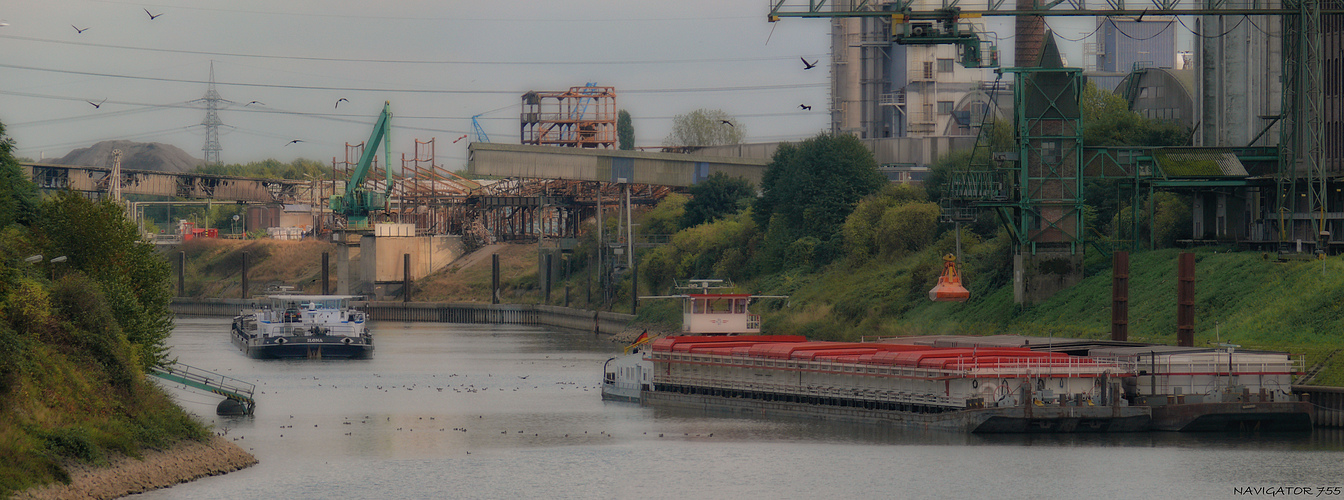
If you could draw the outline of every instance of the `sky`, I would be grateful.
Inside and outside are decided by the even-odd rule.
[[[480,123],[493,142],[518,143],[520,96],[529,90],[558,91],[592,82],[616,88],[617,106],[633,114],[637,146],[659,146],[670,132],[673,117],[701,108],[718,109],[736,117],[749,143],[807,138],[827,128],[828,73],[825,65],[805,71],[799,58],[828,59],[829,22],[819,19],[788,19],[771,25],[765,1],[680,0],[676,1],[525,0],[453,1],[258,0],[147,2],[108,0],[0,1],[0,106],[0,118],[22,157],[50,159],[103,140],[121,139],[172,144],[201,159],[205,140],[205,96],[212,63],[218,94],[229,101],[219,112],[223,163],[344,157],[344,144],[366,141],[385,100],[391,103],[393,158],[412,153],[413,140],[436,139],[439,163],[453,170],[465,165],[468,143],[475,140],[470,117],[481,113]]]
[[[0,118],[22,157],[59,158],[71,150],[114,139],[168,143],[203,159],[205,96],[212,66],[218,94],[227,101],[219,111],[223,163],[306,158],[326,162],[345,155],[344,144],[365,142],[385,100],[392,104],[392,157],[413,156],[413,140],[436,139],[438,163],[452,170],[464,168],[475,114],[492,142],[519,143],[520,96],[529,90],[558,91],[590,82],[616,88],[617,107],[633,114],[637,146],[659,147],[671,131],[674,116],[702,108],[721,110],[734,117],[749,143],[805,139],[829,128],[829,21],[788,17],[774,24],[766,21],[770,3],[764,0],[412,0],[162,1],[151,3],[120,0],[0,0]],[[1057,18],[1049,21],[1060,34],[1080,38],[1095,21]],[[1008,18],[985,18],[1002,37],[1012,33]],[[1071,62],[1081,61],[1081,43],[1063,47]],[[1012,61],[1011,40],[1003,41],[1003,61]],[[800,58],[822,61],[816,69],[804,70]]]

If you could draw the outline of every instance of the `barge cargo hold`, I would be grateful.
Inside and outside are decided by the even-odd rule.
[[[641,403],[746,413],[808,416],[973,432],[1123,432],[1148,430],[1151,416],[1149,409],[1124,405],[1119,398],[1122,377],[1130,372],[1120,364],[1020,348],[950,349],[905,344],[813,342],[794,336],[735,336],[701,337],[686,336],[657,340],[647,358],[653,374],[650,388],[641,392]]]

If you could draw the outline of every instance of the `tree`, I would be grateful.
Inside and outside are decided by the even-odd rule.
[[[116,320],[135,350],[135,357],[143,369],[158,364],[166,354],[166,340],[173,327],[172,314],[168,307],[172,298],[170,265],[156,253],[153,245],[140,240],[138,229],[126,216],[121,207],[109,200],[94,202],[75,192],[67,190],[42,203],[40,220],[34,229],[46,240],[48,248],[43,254],[68,257],[67,268],[83,272],[98,282]]]
[[[4,125],[0,122],[0,228],[13,223],[27,223],[34,217],[37,204],[37,189],[27,177],[13,154],[14,143],[12,139],[4,136]]]
[[[618,115],[617,124],[616,125],[620,150],[635,150],[635,135],[631,115],[625,110],[619,110]]]
[[[1099,89],[1094,83],[1089,81],[1083,90],[1080,106],[1084,144],[1089,147],[1104,146],[1178,146],[1188,144],[1188,133],[1184,127],[1177,123],[1146,118],[1130,109],[1124,98],[1118,94]]]
[[[684,115],[676,115],[673,120],[673,131],[664,141],[664,146],[675,147],[690,147],[735,144],[741,143],[745,135],[742,125],[735,118],[720,110],[699,109]]]
[[[766,230],[764,246],[767,260],[761,261],[762,270],[778,270],[788,262],[795,262],[800,249],[793,243],[810,237],[806,250],[823,262],[839,253],[840,233],[843,223],[861,199],[881,189],[889,181],[876,170],[876,163],[870,151],[855,136],[822,134],[796,145],[787,142],[780,145],[763,175],[762,184],[763,195],[755,201],[753,215],[757,224]]]
[[[716,172],[703,181],[688,188],[692,199],[686,203],[681,227],[693,227],[735,213],[749,206],[750,200],[755,199],[755,191],[750,181],[739,177],[731,177],[722,172]]]

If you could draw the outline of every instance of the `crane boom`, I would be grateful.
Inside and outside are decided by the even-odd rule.
[[[390,154],[390,119],[392,115],[390,111],[390,102],[385,102],[385,107],[375,123],[360,159],[346,185],[345,194],[331,196],[330,207],[335,213],[346,217],[347,227],[353,229],[368,225],[368,214],[372,210],[383,206],[392,189]],[[373,160],[376,156],[381,141],[384,156],[386,190],[382,193],[371,191],[364,187],[364,183],[371,169]]]

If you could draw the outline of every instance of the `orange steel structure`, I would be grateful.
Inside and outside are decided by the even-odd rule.
[[[527,145],[545,145],[584,148],[615,149],[617,142],[616,122],[617,118],[616,95],[613,87],[600,87],[590,84],[560,92],[530,91],[522,95],[522,111],[520,117],[521,143]]]

